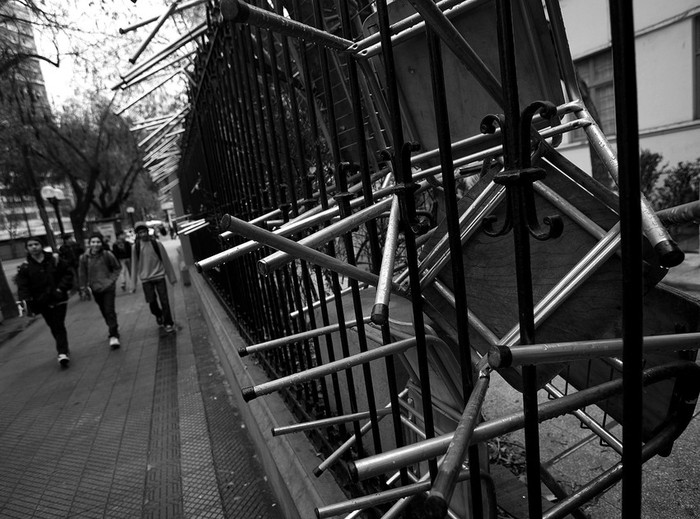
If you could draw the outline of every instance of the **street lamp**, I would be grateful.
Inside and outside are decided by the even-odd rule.
[[[59,207],[59,203],[64,199],[64,194],[62,190],[58,188],[54,188],[51,186],[44,186],[41,190],[42,197],[52,205],[56,214],[62,240],[65,240],[65,233]]]
[[[135,208],[130,206],[126,208],[126,211],[128,214],[129,215],[132,227],[134,227],[135,224],[134,219]]]

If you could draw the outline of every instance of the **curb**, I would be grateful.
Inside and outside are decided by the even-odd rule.
[[[331,474],[326,472],[316,479],[309,476],[320,461],[316,451],[304,435],[272,436],[271,431],[273,427],[295,423],[295,419],[278,393],[248,402],[243,401],[242,388],[269,380],[263,370],[251,358],[242,358],[237,354],[238,347],[246,343],[202,275],[192,276],[192,284],[208,325],[213,348],[220,360],[225,374],[233,393],[233,397],[254,444],[258,455],[286,519],[306,519],[315,517],[315,508],[331,503],[343,501],[347,498]]]

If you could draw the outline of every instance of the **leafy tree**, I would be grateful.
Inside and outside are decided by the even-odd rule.
[[[700,157],[693,162],[687,161],[680,162],[674,167],[670,167],[666,164],[662,164],[664,156],[644,149],[640,155],[641,188],[643,193],[650,201],[654,209],[658,210],[672,207],[698,200],[698,184],[700,180]]]
[[[699,200],[698,199],[698,183],[700,180],[700,157],[693,162],[688,161],[680,162],[673,168],[667,170],[663,180],[662,184],[658,190],[656,200],[659,208],[664,208],[671,207]]]
[[[655,209],[661,209],[658,205],[658,183],[660,178],[667,173],[664,166],[659,166],[664,158],[660,154],[644,149],[640,155],[640,183],[641,191],[650,202]]]

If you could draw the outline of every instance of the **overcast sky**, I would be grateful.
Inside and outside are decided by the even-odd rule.
[[[60,67],[56,68],[48,63],[41,61],[47,92],[55,106],[59,106],[72,96],[80,97],[92,81],[86,78],[85,65],[94,64],[95,81],[102,84],[105,94],[109,94],[109,88],[119,80],[119,74],[125,74],[133,66],[127,61],[136,51],[140,44],[152,30],[153,23],[126,35],[120,35],[119,30],[139,21],[160,15],[166,9],[164,0],[139,0],[135,3],[127,0],[121,0],[89,2],[81,1],[78,6],[58,0],[48,0],[47,5],[57,4],[66,10],[68,22],[79,31],[59,34],[57,42],[60,54]],[[161,29],[162,36],[152,42],[137,62],[147,59],[151,53],[162,48],[163,42],[175,39],[179,31],[170,20]],[[56,54],[51,36],[36,29],[36,38],[39,51],[54,59]],[[75,48],[82,49],[81,55],[85,60],[77,60],[69,55]],[[121,98],[125,104],[132,93],[127,91],[123,93]],[[89,49],[90,42],[97,43],[97,49]]]

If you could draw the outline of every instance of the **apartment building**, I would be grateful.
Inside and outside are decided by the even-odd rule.
[[[670,2],[659,2],[655,0],[635,0],[634,4],[640,147],[662,155],[665,163],[673,166],[682,161],[694,161],[700,157],[700,0],[674,0]],[[560,0],[572,56],[582,79],[587,83],[604,131],[615,146],[615,113],[609,6],[608,0]],[[590,171],[589,153],[581,132],[570,136],[561,149],[574,162],[584,169]]]
[[[18,124],[17,105],[32,106],[35,112],[46,113],[51,111],[43,76],[38,59],[34,58],[37,52],[32,21],[32,14],[24,4],[11,0],[0,4],[0,60],[11,65],[0,79],[3,83],[0,95],[0,125],[7,126]],[[46,232],[35,199],[31,196],[18,195],[6,186],[0,185],[0,244],[5,244],[0,253],[5,258],[8,254],[7,242],[33,235],[44,236]],[[71,205],[71,189],[67,186],[53,186],[61,188],[65,198],[59,202],[59,211],[62,215],[61,222],[65,230],[72,232],[70,220],[67,216],[67,212]],[[61,233],[55,209],[47,204],[50,225],[55,235]]]

